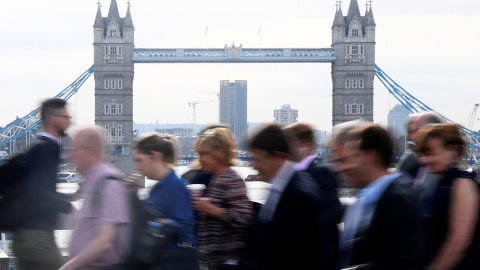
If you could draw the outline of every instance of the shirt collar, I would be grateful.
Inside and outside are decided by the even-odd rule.
[[[369,202],[373,202],[378,201],[378,199],[382,196],[384,192],[387,188],[394,180],[398,178],[400,174],[396,173],[397,174],[388,174],[380,177],[375,180],[358,192],[357,197],[360,198],[365,198],[365,200]]]
[[[306,170],[308,167],[313,161],[317,156],[318,155],[310,155],[301,160],[298,164],[295,165],[295,169],[298,171]]]
[[[277,171],[272,179],[271,183],[272,185],[271,189],[282,192],[284,191],[290,180],[295,171],[294,167],[296,163],[289,161],[285,161],[285,162],[281,168]]]
[[[59,142],[59,138],[58,138],[51,134],[46,132],[40,132],[40,136],[43,136],[53,140],[57,142]]]

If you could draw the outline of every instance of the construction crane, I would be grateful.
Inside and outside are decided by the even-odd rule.
[[[210,101],[196,101],[188,102],[189,107],[193,107],[193,120],[194,130],[194,134],[196,134],[197,133],[196,128],[196,105],[199,104],[213,102],[213,100],[208,100]]]
[[[469,119],[467,123],[466,127],[471,130],[476,117],[477,110],[479,105],[479,103],[477,103],[475,104]]]
[[[220,93],[219,92],[209,91],[200,91],[200,93],[214,94],[214,96],[215,94],[218,98]]]

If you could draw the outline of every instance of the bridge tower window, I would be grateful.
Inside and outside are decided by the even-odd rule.
[[[105,89],[109,89],[110,88],[110,84],[109,80],[105,80]]]
[[[113,80],[111,82],[111,87],[112,89],[116,89],[116,82],[117,81]]]
[[[117,48],[115,46],[111,46],[110,49],[110,54],[112,55],[116,55],[117,53]]]
[[[105,105],[105,115],[109,115],[110,113],[110,109],[111,105]]]
[[[117,30],[115,29],[111,29],[110,32],[110,36],[112,37],[116,37],[117,35]]]
[[[119,80],[118,83],[118,89],[122,89],[122,80]]]
[[[347,79],[345,83],[345,86],[346,88],[350,88],[350,80]]]
[[[359,29],[358,28],[354,28],[353,30],[352,28],[352,36],[354,37],[358,37],[359,33]]]
[[[364,114],[364,105],[362,104],[346,104],[345,107],[345,114],[351,114],[353,115]]]
[[[365,80],[361,79],[359,81],[359,88],[364,88],[364,81]]]
[[[357,88],[357,80],[352,80],[352,88]]]

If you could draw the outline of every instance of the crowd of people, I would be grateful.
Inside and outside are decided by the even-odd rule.
[[[334,126],[331,142],[332,163],[325,165],[316,163],[316,141],[313,126],[299,122],[284,127],[274,123],[266,124],[249,137],[248,145],[254,168],[262,181],[272,184],[265,204],[249,201],[244,180],[230,167],[235,164],[236,142],[229,128],[221,124],[205,127],[196,141],[197,160],[194,168],[183,176],[176,175],[173,169],[176,161],[176,141],[174,137],[155,133],[142,134],[132,147],[136,169],[146,178],[157,181],[143,203],[174,232],[151,269],[199,270],[199,257],[205,257],[210,270],[344,269],[426,269],[431,270],[464,269],[480,269],[479,198],[479,190],[474,171],[462,171],[461,160],[467,146],[457,126],[443,121],[433,112],[411,115],[407,124],[409,147],[397,165],[396,172],[392,173],[393,144],[390,133],[380,125],[361,120],[351,121]],[[14,238],[13,249],[20,263],[19,269],[126,269],[126,261],[131,253],[131,216],[128,193],[137,188],[137,176],[131,176],[125,181],[106,181],[112,178],[126,178],[120,171],[105,161],[104,131],[96,125],[77,128],[72,136],[73,148],[69,158],[83,178],[77,193],[66,196],[55,191],[56,167],[59,155],[58,139],[63,136],[70,123],[65,101],[51,98],[42,104],[43,132],[39,143],[42,147],[36,156],[30,160],[24,196],[28,204]],[[64,262],[56,245],[53,232],[57,213],[68,213],[72,208],[70,201],[83,200],[81,208],[73,210],[74,222],[68,261]],[[355,202],[347,206],[341,205],[338,194],[339,182],[358,187]],[[200,184],[206,186],[202,196],[191,196],[187,184]]]

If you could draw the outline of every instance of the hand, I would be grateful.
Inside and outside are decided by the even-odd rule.
[[[137,174],[133,174],[129,176],[125,181],[129,187],[136,191],[141,187],[138,183],[139,178],[140,180],[141,175]]]
[[[208,210],[214,207],[215,207],[210,201],[208,198],[204,197],[198,197],[194,196],[193,198],[192,196],[192,207],[196,210],[202,212],[208,213]]]

